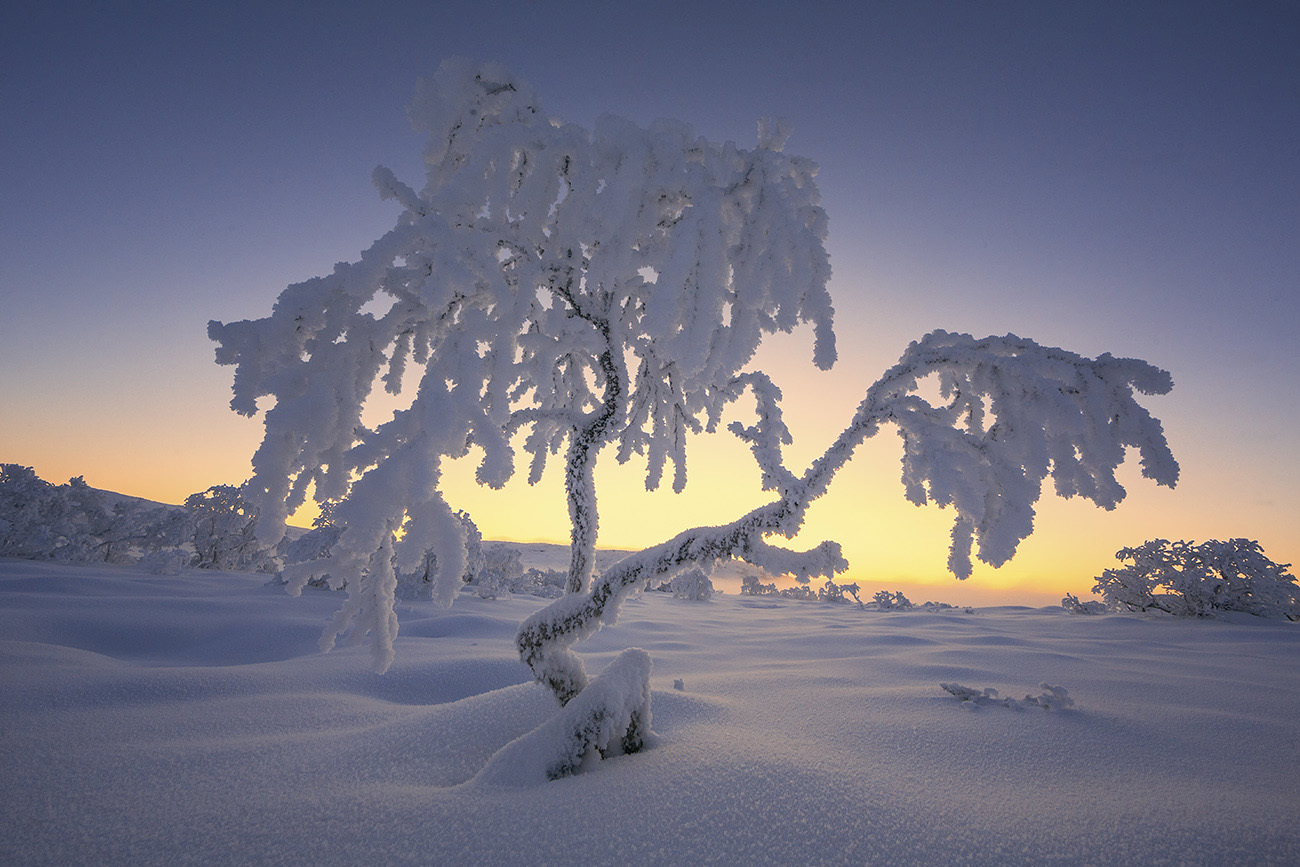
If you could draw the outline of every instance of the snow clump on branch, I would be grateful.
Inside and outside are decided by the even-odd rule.
[[[331,275],[288,286],[267,319],[209,324],[219,363],[236,365],[232,409],[254,416],[260,397],[274,398],[246,494],[260,507],[259,532],[272,541],[310,492],[348,528],[330,554],[329,572],[345,580],[352,598],[326,642],[346,632],[369,637],[381,670],[391,662],[391,551],[404,571],[431,550],[440,564],[434,598],[449,605],[464,569],[464,533],[439,489],[442,461],[482,449],[477,481],[500,488],[516,469],[512,436],[524,430],[530,483],[539,480],[548,457],[565,447],[566,489],[572,529],[569,591],[582,591],[590,581],[597,525],[593,467],[601,448],[613,444],[620,462],[644,455],[647,488],[656,488],[671,461],[674,491],[686,485],[686,435],[716,428],[725,406],[741,393],[733,381],[766,334],[812,323],[815,333],[814,363],[826,369],[835,359],[824,210],[820,207],[813,162],[783,153],[784,129],[769,125],[753,150],[702,140],[684,123],[662,120],[644,128],[617,117],[601,116],[590,130],[549,118],[528,84],[499,65],[454,60],[418,88],[409,113],[415,127],[428,134],[426,184],[418,192],[381,167],[373,175],[381,194],[404,207],[396,226],[352,263],[338,264]],[[411,402],[373,430],[362,424],[362,412],[376,383]],[[420,367],[415,387],[404,392],[408,362]],[[309,570],[303,570],[289,584],[299,591]]]

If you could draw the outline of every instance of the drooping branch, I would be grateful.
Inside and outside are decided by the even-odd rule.
[[[499,489],[514,475],[516,433],[530,457],[529,482],[540,481],[547,460],[566,446],[566,495],[572,522],[571,591],[588,584],[597,528],[593,467],[606,445],[647,457],[647,486],[656,486],[666,459],[675,462],[674,489],[684,486],[686,434],[717,414],[720,391],[750,361],[764,335],[809,323],[816,333],[813,362],[824,369],[835,361],[825,219],[811,161],[783,153],[784,134],[767,127],[751,150],[701,139],[687,124],[663,120],[646,127],[605,115],[588,129],[547,116],[528,83],[501,66],[449,59],[417,92],[408,116],[428,136],[426,184],[418,190],[382,168],[372,176],[381,196],[403,206],[396,225],[352,263],[339,264],[331,275],[289,286],[266,319],[210,325],[219,363],[235,365],[233,409],[253,416],[267,397],[266,432],[246,493],[260,505],[268,544],[307,497],[342,508],[349,529],[318,569],[374,601],[348,605],[334,631],[370,639],[382,668],[391,657],[393,600],[374,557],[386,544],[404,569],[424,556],[409,539],[437,548],[443,602],[455,595],[458,531],[438,487],[442,463],[482,449],[476,481]],[[361,422],[376,383],[410,403],[374,429]],[[623,368],[636,362],[635,380]]]
[[[781,573],[832,576],[848,567],[835,543],[827,542],[808,552],[793,552],[766,543],[767,535],[794,536],[802,526],[808,506],[823,493],[860,444],[887,423],[897,424],[905,444],[904,481],[909,499],[918,504],[930,501],[956,509],[950,567],[959,578],[970,574],[970,542],[978,539],[981,559],[999,566],[1032,531],[1033,506],[1045,477],[1051,473],[1062,496],[1082,495],[1109,509],[1124,495],[1113,476],[1127,445],[1140,449],[1144,476],[1172,487],[1179,472],[1158,422],[1136,403],[1132,393],[1163,394],[1173,385],[1169,375],[1142,361],[1102,356],[1094,360],[1009,335],[979,339],[936,331],[910,346],[898,363],[870,388],[845,430],[798,479],[774,462],[778,439],[786,432],[776,403],[759,395],[763,424],[732,429],[749,442],[766,480],[780,481],[780,497],[727,525],[689,529],[670,540],[627,557],[604,572],[585,596],[564,597],[525,620],[515,640],[523,660],[564,704],[588,683],[581,659],[569,648],[616,618],[620,602],[632,591],[693,564],[736,558]],[[936,407],[915,393],[922,379],[936,374],[948,403]]]

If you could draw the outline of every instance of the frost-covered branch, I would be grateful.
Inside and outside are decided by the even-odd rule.
[[[322,567],[367,601],[349,604],[332,630],[370,639],[380,664],[391,657],[391,594],[376,552],[388,547],[407,570],[432,547],[441,569],[435,596],[446,604],[456,592],[463,541],[439,489],[443,461],[481,452],[477,481],[501,487],[514,475],[516,434],[530,457],[529,482],[540,480],[548,457],[563,452],[572,546],[569,588],[586,588],[598,529],[593,469],[604,447],[613,445],[620,461],[643,455],[648,488],[656,488],[670,460],[675,490],[686,484],[686,436],[714,422],[730,398],[728,388],[766,334],[810,323],[815,331],[814,363],[826,369],[835,359],[825,215],[819,204],[815,164],[781,150],[788,130],[768,124],[752,150],[700,139],[685,123],[662,121],[647,127],[604,116],[589,130],[548,117],[527,82],[500,66],[453,59],[419,87],[408,112],[416,128],[428,134],[426,184],[418,191],[381,167],[372,176],[381,196],[403,206],[397,225],[353,262],[284,290],[266,319],[209,325],[219,363],[235,365],[233,409],[251,417],[265,400],[265,434],[244,493],[259,508],[262,541],[276,543],[288,516],[310,497],[335,509],[346,529]],[[362,423],[376,383],[408,404],[376,427]]]
[[[766,423],[732,429],[750,443],[766,479],[782,479],[780,496],[727,525],[690,529],[666,542],[627,557],[601,575],[587,595],[563,598],[525,620],[516,641],[525,664],[566,703],[588,682],[582,662],[570,647],[616,619],[620,603],[632,591],[695,564],[737,558],[775,573],[830,577],[848,567],[835,543],[826,542],[809,552],[792,552],[767,543],[767,535],[794,536],[802,526],[808,506],[824,492],[859,444],[887,423],[895,423],[904,441],[904,483],[909,500],[919,505],[931,501],[955,511],[950,567],[959,578],[970,575],[971,541],[978,542],[980,559],[996,566],[1011,558],[1019,542],[1032,533],[1033,505],[1048,474],[1062,496],[1081,495],[1108,509],[1125,496],[1113,475],[1128,445],[1139,449],[1144,475],[1162,484],[1175,485],[1179,473],[1160,426],[1134,399],[1134,393],[1161,394],[1172,386],[1170,375],[1142,361],[1101,356],[1095,360],[1010,335],[980,339],[937,331],[910,346],[898,363],[870,388],[846,429],[798,479],[771,461],[786,433],[773,404],[758,402]],[[916,393],[923,380],[936,375],[945,403],[935,406]]]

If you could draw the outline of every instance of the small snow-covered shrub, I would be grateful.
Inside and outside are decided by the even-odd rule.
[[[240,489],[231,485],[214,485],[204,491],[189,495],[184,504],[192,522],[192,542],[195,552],[192,564],[195,568],[240,571],[274,571],[277,567],[274,557],[274,547],[261,542],[257,537],[258,507],[244,498]]]
[[[501,581],[511,582],[518,580],[524,573],[522,553],[518,550],[506,545],[493,545],[484,548],[484,570]]]
[[[806,579],[799,581],[799,576],[795,576],[799,583],[787,588],[778,588],[775,583],[762,583],[760,575],[767,578],[766,573],[752,574],[742,576],[741,595],[762,596],[774,596],[788,599],[837,603],[848,603],[850,598],[862,608],[863,604],[858,595],[860,588],[856,583],[838,584],[828,578],[823,586],[814,591]]]
[[[467,589],[483,598],[495,598],[503,593],[534,596],[544,598],[558,598],[563,594],[568,575],[565,571],[529,567],[525,569],[522,564],[522,556],[501,545],[497,554],[488,554],[486,571],[479,578],[467,585]]]
[[[837,603],[847,603],[850,597],[861,608],[864,604],[859,597],[859,586],[855,583],[837,584],[829,578],[818,592],[818,599],[821,601]]]
[[[873,601],[880,610],[910,610],[915,606],[901,591],[897,592],[892,592],[885,590],[881,590],[874,595]]]
[[[481,547],[480,564],[475,573],[467,579],[467,588],[482,598],[495,598],[502,592],[520,592],[524,571],[521,552],[504,545]]]
[[[694,601],[706,601],[714,594],[714,588],[708,576],[700,568],[693,568],[679,573],[671,580],[671,590],[674,597]]]
[[[1037,695],[1027,695],[1020,701],[1010,698],[1000,698],[997,689],[990,687],[981,690],[954,683],[940,683],[940,688],[959,699],[966,706],[972,708],[985,704],[997,704],[1004,707],[1017,709],[1035,707],[1047,710],[1069,708],[1075,706],[1065,687],[1043,683],[1039,685],[1041,692]]]
[[[790,588],[778,589],[774,583],[763,584],[757,575],[749,574],[742,577],[741,595],[762,596],[775,596],[798,600],[813,600],[822,602],[841,603],[855,602],[860,608],[870,607],[875,610],[907,611],[920,610],[931,612],[952,610],[958,607],[948,603],[928,601],[918,606],[907,598],[902,592],[878,591],[869,603],[864,603],[859,596],[860,588],[856,583],[838,584],[829,579],[815,592],[805,584],[798,584]],[[975,613],[971,607],[962,608],[964,613]]]
[[[775,583],[762,583],[759,575],[750,573],[743,576],[740,594],[745,595],[756,596],[777,595],[778,593]]]
[[[1092,615],[1103,614],[1109,610],[1104,602],[1093,600],[1082,601],[1068,592],[1061,602],[1061,606],[1070,614]]]
[[[1178,616],[1213,617],[1217,612],[1236,611],[1264,617],[1300,619],[1300,594],[1294,577],[1288,572],[1289,564],[1277,564],[1264,555],[1259,542],[1238,537],[1227,541],[1212,540],[1199,544],[1183,541],[1152,540],[1135,547],[1121,549],[1115,556],[1129,565],[1104,571],[1093,588],[1109,611],[1162,611]]]
[[[390,561],[397,579],[396,593],[398,597],[409,599],[434,599],[439,566],[439,560],[435,548],[424,549],[412,570],[400,569],[400,560],[395,553]],[[484,558],[481,533],[469,514],[463,511],[453,513],[452,518],[458,529],[463,543],[464,568],[460,573],[461,584],[470,584],[484,577]],[[496,594],[490,589],[481,595],[491,598]],[[482,589],[486,586],[481,583],[477,586]]]
[[[92,534],[101,516],[86,514],[87,508],[103,511],[98,503],[90,501],[84,482],[79,477],[62,486],[53,485],[39,478],[33,469],[16,464],[0,464],[0,555],[33,559],[86,560],[93,558],[97,548]],[[79,482],[80,490],[72,487]]]
[[[565,588],[569,573],[563,570],[540,569],[530,566],[512,587],[512,592],[529,594],[546,598],[558,598],[564,594]]]

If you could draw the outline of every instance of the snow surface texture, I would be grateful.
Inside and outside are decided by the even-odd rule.
[[[864,611],[856,606],[722,595],[701,604],[653,592],[627,599],[618,620],[582,645],[590,668],[601,673],[630,645],[652,655],[653,731],[644,750],[557,782],[527,782],[533,748],[512,765],[508,744],[557,718],[555,700],[519,662],[513,643],[518,622],[545,602],[531,596],[483,600],[465,592],[450,611],[425,600],[401,604],[397,660],[386,676],[374,675],[364,647],[317,652],[320,624],[337,609],[338,594],[310,590],[293,600],[261,576],[211,572],[162,577],[129,568],[0,560],[0,863],[77,865],[233,863],[392,864],[1300,864],[1300,627],[1239,614],[1213,621],[1121,614],[1073,618],[1059,609],[987,608],[975,612]],[[1039,694],[1041,682],[1064,687],[1075,706],[966,709],[941,683],[1017,696]]]

